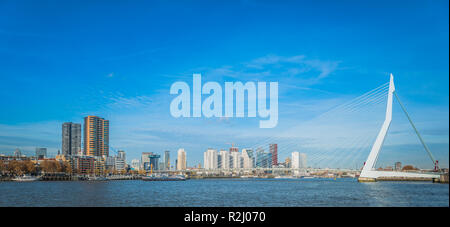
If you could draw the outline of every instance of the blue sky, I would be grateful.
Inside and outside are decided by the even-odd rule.
[[[150,151],[162,154],[167,148],[175,157],[177,148],[184,147],[188,155],[188,165],[202,163],[203,153],[208,147],[227,148],[234,142],[241,148],[255,144],[269,136],[279,135],[294,125],[310,122],[314,117],[387,82],[389,73],[394,73],[398,94],[441,163],[448,166],[449,28],[448,1],[221,1],[138,1],[131,3],[127,1],[0,1],[0,153],[9,153],[18,147],[31,154],[36,146],[48,147],[52,153],[61,147],[61,124],[66,121],[81,122],[85,115],[95,114],[111,120],[111,146],[127,151],[128,159],[137,158],[141,152]],[[170,85],[177,81],[191,82],[193,73],[201,73],[204,81],[279,81],[279,122],[276,128],[268,130],[258,129],[258,119],[175,119],[170,116],[169,105],[172,98],[169,94]],[[429,160],[405,122],[404,116],[399,113],[394,116],[393,135],[403,135],[402,139],[386,139],[386,150],[391,149],[391,158],[380,159],[380,165],[388,165],[403,157],[395,152],[412,154],[403,161],[429,168]],[[310,150],[297,140],[297,149],[308,154]],[[290,148],[286,148],[280,160],[290,155]],[[370,135],[376,135],[378,128],[375,124]]]

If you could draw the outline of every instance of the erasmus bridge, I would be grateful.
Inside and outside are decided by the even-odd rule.
[[[359,181],[374,181],[379,178],[383,177],[396,178],[429,178],[431,179],[440,177],[439,174],[427,173],[414,173],[408,172],[386,171],[377,171],[374,169],[378,158],[379,153],[384,142],[386,135],[391,123],[392,119],[392,109],[393,97],[394,95],[408,119],[415,132],[424,148],[428,154],[433,164],[436,171],[440,170],[439,169],[438,162],[434,157],[428,147],[425,143],[410,117],[408,113],[395,92],[395,88],[393,75],[391,73],[390,78],[387,104],[385,120],[382,126],[374,144],[373,144],[372,148],[359,177]]]
[[[343,113],[362,113],[361,115],[366,116],[366,122],[378,123],[372,120],[373,109],[366,109],[372,105],[377,105],[382,107],[385,114],[384,120],[374,141],[371,134],[357,132],[350,136],[347,143],[340,137],[333,134],[342,134],[343,131],[351,131],[356,128],[378,128],[379,126],[373,124],[370,126],[346,124],[350,128],[346,130],[340,125],[335,127],[331,124],[325,124],[325,128],[317,128],[316,123],[312,122],[312,129],[316,128],[317,138],[326,137],[326,134],[330,132],[335,138],[336,143],[332,143],[331,136],[324,141],[316,142],[322,145],[317,151],[311,153],[311,161],[318,163],[341,162],[347,162],[353,158],[363,160],[364,157],[358,157],[364,154],[358,151],[366,149],[370,151],[361,169],[360,174],[358,168],[325,168],[330,173],[341,171],[358,172],[360,182],[375,181],[382,178],[389,179],[400,179],[404,180],[413,179],[427,179],[431,180],[440,177],[440,171],[438,162],[434,157],[409,115],[405,107],[401,102],[396,92],[393,75],[391,73],[389,82],[382,85],[346,103],[326,112],[318,117],[319,120],[325,118],[334,120]],[[426,172],[420,171],[413,172],[377,170],[376,167],[379,155],[392,122],[393,104],[394,97],[399,102],[402,111],[406,116],[408,120],[430,160],[434,169]],[[152,172],[169,173],[209,172],[207,173],[233,172],[246,173],[258,171],[262,171],[281,172],[286,171],[307,173],[305,172],[323,171],[324,168],[302,166],[302,167],[289,168],[282,166],[273,166],[269,164],[273,158],[269,156],[258,156],[258,150],[283,139],[280,135],[269,138],[252,145],[248,148],[242,150],[245,154],[240,163],[228,159],[222,160],[217,158],[217,152],[212,161],[216,164],[205,169],[171,170],[156,170]],[[293,136],[286,142],[281,144],[279,151],[283,152],[290,152],[299,149],[298,144],[302,142]],[[284,135],[296,135],[300,131],[289,131]],[[308,134],[314,134],[314,130],[310,130]],[[346,144],[350,144],[352,148],[346,148]],[[352,117],[349,117],[350,121],[354,121]],[[353,135],[358,133],[358,137]],[[230,157],[234,152],[230,152]],[[303,124],[302,129],[306,128]],[[406,153],[401,156],[409,155]]]

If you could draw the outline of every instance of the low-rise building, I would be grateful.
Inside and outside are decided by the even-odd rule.
[[[73,166],[76,173],[83,174],[90,174],[94,173],[95,165],[95,158],[90,156],[75,156],[73,159]]]

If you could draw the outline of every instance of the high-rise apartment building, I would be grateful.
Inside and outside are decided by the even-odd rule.
[[[108,170],[114,170],[115,165],[115,161],[116,157],[110,156],[109,156],[105,158],[105,168]]]
[[[166,170],[170,170],[170,151],[165,151],[164,154],[164,168],[162,169]]]
[[[293,152],[292,155],[292,162],[291,167],[294,169],[302,169],[307,168],[307,157],[305,153]]]
[[[153,154],[152,152],[142,152],[141,157],[141,162],[140,160],[141,168],[142,169],[146,169],[149,164],[150,166],[150,155],[154,155]]]
[[[249,169],[254,167],[254,163],[253,152],[251,149],[242,149],[243,167],[245,169]]]
[[[125,160],[122,159],[118,157],[115,157],[114,160],[114,169],[117,171],[121,171],[125,170],[126,166]]]
[[[74,123],[70,122],[67,122],[62,124],[62,154],[67,156],[68,154],[69,156],[76,155],[81,155],[81,124]]]
[[[292,152],[292,157],[291,162],[292,160],[291,167],[294,169],[299,169],[300,167],[300,153],[296,151],[294,152]]]
[[[221,150],[219,153],[220,160],[219,164],[220,168],[225,169],[230,169],[230,154],[229,152],[225,150]]]
[[[264,149],[260,148],[257,148],[254,154],[254,160],[255,158],[254,165],[255,167],[264,168],[272,168],[272,153],[270,152],[265,152]]]
[[[125,151],[121,150],[120,149],[117,153],[117,158],[124,160],[126,163],[126,155]]]
[[[99,117],[95,116],[89,116],[84,118],[84,154],[90,156],[109,156],[109,121]]]
[[[182,148],[178,150],[177,159],[177,170],[185,170],[186,168],[186,153],[183,148]]]
[[[300,168],[304,168],[303,169],[307,168],[307,155],[304,153],[300,153]]]
[[[218,167],[218,155],[217,150],[210,148],[209,147],[205,153],[204,151],[204,168],[207,169],[217,169]]]
[[[131,168],[134,170],[138,170],[142,169],[140,167],[140,160],[138,159],[133,159],[131,162]]]
[[[36,158],[39,159],[43,159],[47,157],[47,148],[36,148]]]
[[[120,149],[117,153],[117,157],[114,158],[114,169],[118,171],[122,171],[126,169],[126,155],[125,151],[121,150]]]
[[[142,169],[147,171],[152,170],[158,170],[159,168],[159,161],[160,155],[156,154],[152,152],[143,152],[141,158],[141,165]]]
[[[402,169],[402,163],[400,162],[395,162],[394,169],[396,171],[401,171]]]
[[[242,166],[242,158],[241,153],[234,151],[235,152],[231,152],[230,155],[231,156],[230,167],[236,169],[242,168],[243,164]]]
[[[269,145],[270,151],[272,158],[271,163],[272,161],[272,166],[274,166],[278,165],[278,156],[277,152],[278,154],[277,144],[271,144]]]

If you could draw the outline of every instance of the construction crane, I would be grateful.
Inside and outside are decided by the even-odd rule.
[[[239,149],[233,145],[235,145],[235,143],[233,142],[229,143],[225,143],[227,144],[230,144],[231,145],[230,152],[235,149],[232,148]]]
[[[118,153],[117,149],[116,149],[110,145],[109,148],[110,146],[110,150],[112,150],[117,156],[118,154]]]

